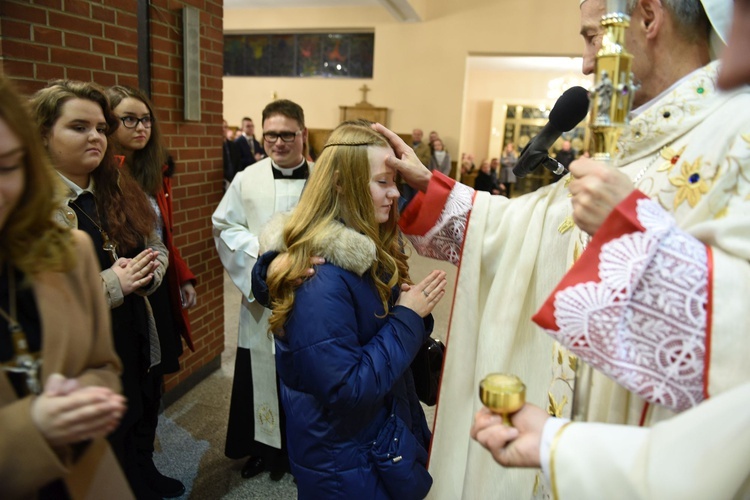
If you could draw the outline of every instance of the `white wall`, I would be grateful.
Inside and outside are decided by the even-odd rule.
[[[238,125],[243,115],[250,115],[259,125],[262,108],[275,96],[295,100],[305,109],[308,128],[334,128],[339,122],[339,106],[355,104],[361,100],[361,94],[357,89],[365,83],[372,89],[367,96],[370,103],[390,108],[390,127],[399,132],[409,132],[415,127],[438,130],[454,157],[459,151],[486,150],[489,124],[486,106],[492,94],[517,95],[534,91],[536,79],[467,74],[466,61],[470,55],[546,55],[579,56],[582,43],[579,36],[578,0],[432,0],[428,3],[426,20],[418,23],[398,23],[381,7],[356,8],[236,9],[224,11],[224,33],[294,30],[331,30],[346,28],[367,28],[375,31],[374,75],[372,79],[274,78],[224,77],[224,116],[231,125]]]

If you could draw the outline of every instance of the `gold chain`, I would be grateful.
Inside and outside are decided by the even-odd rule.
[[[69,203],[73,205],[96,226],[101,235],[103,240],[102,249],[109,253],[113,264],[117,261],[118,257],[116,252],[117,244],[109,238],[108,234],[99,223],[98,223],[90,216],[72,199]],[[101,218],[98,212],[98,208],[94,202],[94,207],[96,211],[97,218],[101,221]]]

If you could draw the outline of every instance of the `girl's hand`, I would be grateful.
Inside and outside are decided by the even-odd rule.
[[[94,386],[82,388],[77,388],[77,384],[68,384],[66,379],[58,374],[52,374],[48,379],[43,393],[35,398],[31,406],[31,418],[33,422],[51,446],[61,446],[105,436],[117,427],[126,409],[125,398],[107,388]],[[61,391],[61,387],[67,386],[76,388],[67,393]]]
[[[159,264],[156,259],[159,253],[148,247],[132,259],[120,258],[113,264],[111,268],[117,276],[124,295],[127,295],[151,282],[154,270],[158,268]]]
[[[403,285],[397,304],[409,308],[413,310],[422,317],[429,315],[437,304],[445,294],[445,288],[447,284],[446,274],[444,271],[434,270],[425,278],[420,282],[412,286],[407,285]]]
[[[197,294],[195,288],[191,282],[185,282],[181,287],[181,297],[182,307],[185,309],[189,309],[195,306],[197,302]]]

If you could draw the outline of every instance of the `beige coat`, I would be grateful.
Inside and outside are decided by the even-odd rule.
[[[97,259],[90,239],[82,232],[74,231],[77,260],[76,267],[67,273],[45,272],[34,277],[33,288],[42,330],[42,382],[52,373],[59,373],[70,378],[77,378],[82,386],[103,386],[119,391],[120,362],[113,349],[109,309],[102,294]],[[129,488],[106,441],[102,439],[93,441],[78,460],[73,460],[71,447],[52,448],[31,420],[30,413],[33,396],[18,399],[7,377],[2,375],[0,381],[0,498],[33,498],[38,489],[51,481],[64,478],[73,498],[133,498]]]

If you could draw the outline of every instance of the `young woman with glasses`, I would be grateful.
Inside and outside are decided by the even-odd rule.
[[[148,299],[153,310],[161,348],[161,363],[149,372],[149,398],[144,400],[144,416],[138,424],[141,437],[138,443],[139,465],[148,485],[161,496],[170,498],[182,495],[186,489],[179,480],[167,477],[159,472],[153,462],[154,445],[163,385],[163,374],[173,373],[179,370],[179,358],[183,351],[181,337],[194,351],[187,310],[196,304],[197,296],[194,286],[197,279],[182,258],[173,241],[172,170],[167,164],[167,154],[162,146],[159,125],[154,116],[153,107],[146,95],[138,89],[122,86],[112,86],[107,92],[114,112],[123,125],[114,133],[114,146],[122,168],[126,168],[138,182],[147,195],[157,217],[157,232],[169,252],[169,263],[165,280]]]

